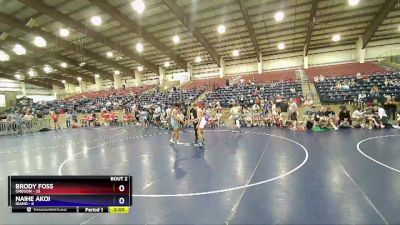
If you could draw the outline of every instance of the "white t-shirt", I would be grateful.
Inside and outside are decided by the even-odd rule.
[[[260,109],[259,105],[258,104],[254,104],[252,107],[252,111],[254,112],[258,112]]]
[[[363,114],[363,113],[357,110],[355,110],[352,114],[352,118],[358,118],[362,116]]]
[[[159,107],[157,107],[154,112],[154,116],[157,117],[159,117],[161,114],[161,108]]]
[[[233,119],[235,119],[239,118],[240,111],[240,107],[238,106],[234,106],[236,107],[232,107],[230,111],[231,116],[232,114]]]
[[[387,117],[387,115],[385,111],[382,107],[379,107],[378,110],[378,115],[381,120],[382,118],[383,117]]]
[[[24,116],[24,120],[27,121],[31,121],[33,119],[33,115],[27,114]]]
[[[298,108],[296,102],[292,102],[289,106],[288,111],[291,112],[295,112]]]
[[[166,115],[168,119],[171,115],[171,108],[167,108],[166,111]]]

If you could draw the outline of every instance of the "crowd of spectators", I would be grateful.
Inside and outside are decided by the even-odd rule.
[[[344,105],[336,112],[329,107],[322,106],[316,107],[312,98],[303,99],[300,83],[290,81],[256,84],[253,79],[246,83],[242,79],[208,93],[205,100],[205,114],[208,127],[224,126],[229,119],[236,125],[251,127],[251,126],[270,127],[285,127],[295,130],[323,130],[327,129],[337,130],[341,128],[365,128],[374,129],[398,127],[400,120],[400,116],[397,110],[399,92],[396,92],[399,84],[399,73],[394,72],[389,74],[340,78],[325,78],[321,75],[316,81],[319,92],[323,94],[327,88],[330,92],[340,91],[345,92],[358,90],[362,94],[364,90],[371,89],[368,95],[362,99],[364,104],[356,104],[356,109],[352,112]],[[65,127],[70,128],[90,126],[114,126],[134,124],[147,128],[151,124],[161,128],[169,128],[172,106],[176,103],[180,103],[182,113],[189,125],[191,105],[204,92],[198,89],[184,90],[173,89],[168,91],[124,96],[112,94],[106,97],[73,99],[33,103],[32,105],[17,109],[7,114],[0,115],[0,120],[4,121],[27,124],[36,118],[42,118],[49,114],[55,129],[60,129],[60,114],[65,114]],[[367,101],[369,96],[382,96],[375,93],[382,94],[383,99]],[[229,116],[224,116],[224,108],[231,108]],[[303,103],[304,113],[299,114],[299,108]],[[395,91],[390,93],[386,90]]]
[[[378,102],[383,102],[388,98],[392,96],[397,100],[400,100],[400,72],[387,72],[382,74],[362,75],[360,73],[355,76],[331,78],[316,77],[315,81],[317,90],[320,96],[321,102],[326,103],[364,102],[369,102],[374,100]]]
[[[275,127],[288,128],[301,131],[310,130],[318,131],[327,130],[335,130],[347,128],[366,128],[371,129],[394,128],[399,128],[400,124],[400,111],[396,111],[397,103],[392,98],[382,104],[371,104],[364,107],[358,107],[352,113],[346,105],[341,105],[339,110],[335,112],[331,107],[319,106],[315,106],[313,100],[309,99],[305,100],[304,105],[304,111],[303,115],[299,115],[298,104],[292,99],[287,100],[278,98],[265,102],[261,105],[256,103],[251,107],[234,103],[231,108],[229,120],[230,118],[234,125],[240,127],[258,126],[265,127]]]
[[[208,94],[206,99],[207,103],[218,101],[222,107],[228,107],[235,102],[241,105],[250,106],[261,99],[266,101],[271,100],[275,98],[296,99],[296,101],[301,102],[303,95],[300,83],[291,81],[283,82],[272,82],[268,83],[256,84],[254,80],[245,83],[244,79],[240,79],[239,83],[216,89],[215,91]]]

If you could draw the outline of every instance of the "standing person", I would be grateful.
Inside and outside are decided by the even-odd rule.
[[[140,118],[141,124],[145,129],[146,131],[148,127],[148,118],[149,116],[147,111],[145,110],[147,109],[142,108],[140,111]]]
[[[107,111],[106,110],[105,108],[104,110],[102,110],[100,114],[103,120],[104,125],[107,126],[108,126],[109,122],[109,116]]]
[[[71,124],[71,113],[70,115],[69,111],[67,111],[65,117],[66,123],[66,127],[69,128]]]
[[[24,116],[24,122],[26,127],[30,130],[32,129],[32,121],[34,117],[33,116],[31,110],[28,110],[26,114]]]
[[[260,112],[259,114],[260,109],[260,105],[256,103],[258,102],[256,100],[256,102],[252,107],[251,117],[253,118],[251,120],[252,124],[250,125],[255,126],[259,126],[260,116]]]
[[[222,113],[222,107],[221,107],[219,102],[217,102],[216,111],[217,126],[220,127],[222,126],[222,123],[221,122],[223,114]]]
[[[195,144],[198,144],[198,130],[197,128],[199,120],[198,122],[198,120],[197,109],[198,111],[197,103],[193,103],[192,108],[190,110],[190,119],[192,122],[195,134]]]
[[[159,128],[160,128],[161,120],[161,116],[162,112],[161,108],[160,103],[158,103],[154,111],[153,117],[154,119],[155,125]]]
[[[292,123],[292,127],[293,129],[297,129],[297,121],[298,111],[298,107],[296,103],[293,99],[290,99],[289,102],[290,103],[288,108],[289,120]]]
[[[280,104],[279,108],[281,109],[280,115],[282,122],[282,126],[285,127],[286,125],[287,120],[289,119],[288,116],[288,111],[289,105],[286,99],[283,99],[283,100]]]
[[[57,126],[60,131],[60,126],[58,122],[58,114],[56,112],[52,112],[51,118],[52,118],[54,124],[55,130],[57,130]]]
[[[78,124],[78,113],[74,110],[71,115],[72,116],[72,120],[75,126],[79,125]]]
[[[205,111],[205,106],[204,102],[200,102],[198,105],[197,112],[198,123],[197,128],[198,129],[197,133],[198,133],[199,147],[203,148],[205,145],[205,141],[204,130],[207,123]]]
[[[314,104],[313,99],[312,101],[311,97],[307,97],[306,101],[302,104],[305,106],[305,110],[304,114],[305,116],[309,116],[313,114],[312,107]]]
[[[395,96],[390,96],[386,101],[384,104],[385,107],[384,107],[387,112],[388,119],[390,120],[391,116],[392,117],[394,121],[395,119],[397,108],[397,103],[395,99]]]
[[[179,117],[181,107],[179,103],[176,103],[174,107],[171,111],[171,115],[170,118],[171,122],[171,126],[173,130],[173,134],[170,140],[170,143],[173,144],[183,144],[179,142],[179,134],[181,126],[181,124],[184,122]]]
[[[241,125],[240,123],[241,107],[236,103],[234,103],[230,111],[230,117],[233,121],[234,123],[234,127],[232,131],[233,132],[235,133],[236,132],[240,133],[241,132],[240,129]]]
[[[168,105],[166,111],[167,128],[168,129],[172,128],[171,127],[171,116],[172,110],[170,105]]]

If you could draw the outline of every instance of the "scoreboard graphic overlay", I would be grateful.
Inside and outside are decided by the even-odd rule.
[[[129,208],[132,204],[132,176],[121,176],[116,176],[8,176],[8,204],[11,208],[13,213],[62,213],[66,212],[75,213],[129,213]]]

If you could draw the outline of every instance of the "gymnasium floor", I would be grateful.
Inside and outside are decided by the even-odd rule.
[[[193,140],[193,132],[183,132],[181,141],[186,144],[172,146],[168,144],[169,133],[153,128],[146,130],[131,126],[89,128],[40,133],[18,136],[0,137],[0,214],[0,224],[225,224],[400,224],[400,132],[396,130],[346,130],[316,133],[298,132],[276,128],[248,129],[240,135],[226,130],[206,130],[207,147],[204,152],[188,144]],[[7,204],[7,175],[54,175],[58,174],[69,175],[133,175],[134,199],[130,214],[124,215],[96,214],[11,214]]]

